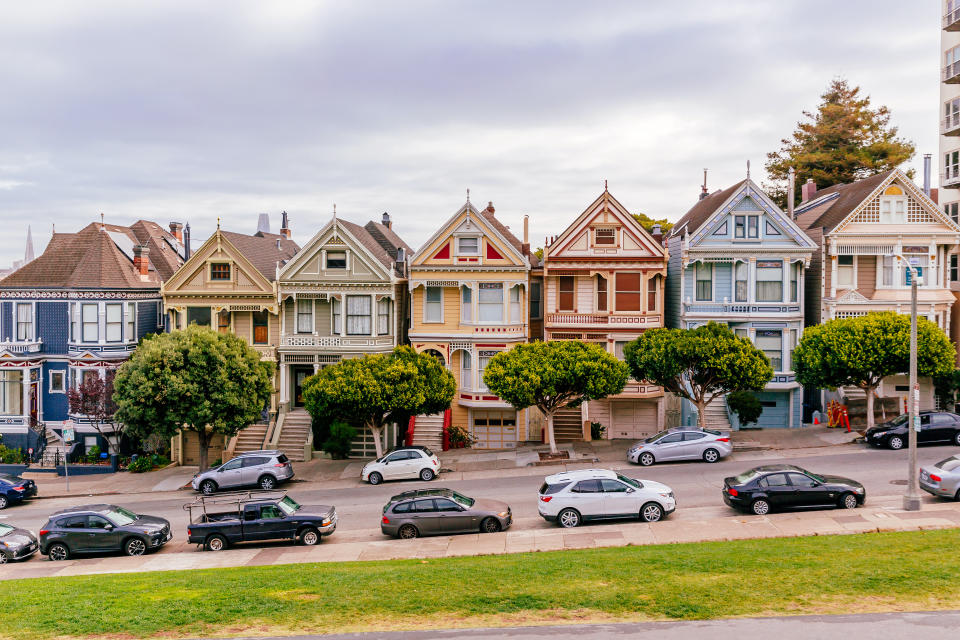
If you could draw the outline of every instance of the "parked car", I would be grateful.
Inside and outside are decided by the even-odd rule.
[[[440,462],[437,456],[428,448],[424,446],[409,446],[395,449],[364,466],[361,473],[361,480],[376,486],[385,480],[408,479],[419,479],[425,481],[430,481],[440,473]]]
[[[512,523],[512,511],[506,503],[496,500],[471,498],[451,490],[441,488],[409,491],[392,497],[384,507],[381,522],[381,529],[384,534],[405,539],[434,534],[477,533],[493,533],[509,528]]]
[[[204,494],[209,495],[221,489],[256,486],[263,490],[273,490],[281,483],[294,478],[294,472],[290,460],[279,450],[262,450],[244,453],[221,465],[195,475],[191,482],[192,487]]]
[[[960,501],[960,455],[954,455],[931,466],[921,466],[919,483],[922,489],[934,495],[949,498]]]
[[[0,523],[0,565],[11,561],[24,560],[37,553],[39,546],[36,538],[30,531],[4,523]]]
[[[560,473],[546,477],[538,493],[538,511],[542,518],[566,528],[576,527],[585,521],[607,519],[639,518],[646,522],[658,521],[675,510],[677,501],[671,488],[658,482],[628,478],[613,471],[601,469],[587,469]]]
[[[754,468],[733,477],[725,477],[722,492],[723,501],[729,506],[763,516],[774,509],[824,507],[855,508],[865,503],[865,489],[858,481],[838,476],[817,474],[793,465],[768,465]]]
[[[24,499],[32,497],[37,495],[37,487],[35,481],[8,474],[0,474],[0,509],[4,509],[11,504],[21,503]]]
[[[702,460],[709,463],[716,462],[732,453],[732,446],[729,435],[720,431],[688,427],[663,431],[634,445],[627,453],[627,459],[631,462],[646,466],[659,462],[674,460]]]
[[[919,415],[921,424],[917,437],[918,444],[937,443],[952,443],[960,447],[960,415],[954,413],[931,411],[921,411]],[[870,445],[895,449],[902,449],[908,445],[908,415],[902,415],[894,419],[868,429],[865,434],[865,440]]]
[[[230,545],[242,542],[288,539],[309,546],[321,543],[322,537],[332,534],[336,529],[338,517],[334,506],[302,506],[284,492],[239,492],[214,496],[198,496],[195,501],[183,506],[190,514],[190,524],[188,530],[188,542],[196,544],[202,544],[207,551],[220,551]]]
[[[111,552],[121,551],[130,556],[137,556],[161,547],[172,538],[170,522],[163,518],[138,514],[118,505],[98,504],[73,507],[54,513],[39,532],[40,553],[55,561],[65,560],[76,554]]]

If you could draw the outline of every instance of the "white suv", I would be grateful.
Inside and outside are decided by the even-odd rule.
[[[436,455],[428,448],[423,446],[399,447],[376,460],[368,463],[362,468],[361,479],[375,486],[385,480],[406,479],[418,478],[424,481],[431,481],[440,471],[440,462]]]
[[[543,518],[567,528],[575,527],[585,521],[603,519],[638,518],[646,522],[656,522],[676,509],[676,502],[673,491],[668,486],[652,481],[630,479],[611,470],[597,469],[566,472],[548,476],[539,490],[538,511]]]

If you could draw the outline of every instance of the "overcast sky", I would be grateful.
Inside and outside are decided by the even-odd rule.
[[[493,200],[499,217],[520,237],[523,214],[530,214],[533,246],[560,232],[610,183],[610,190],[628,209],[675,220],[695,202],[705,166],[711,191],[743,178],[749,158],[755,176],[763,177],[764,156],[792,131],[803,110],[813,110],[830,79],[841,75],[890,109],[902,135],[916,143],[919,154],[911,161],[922,181],[922,152],[938,153],[940,1],[854,0],[551,2],[239,2],[4,2],[0,24],[0,267],[22,256],[28,223],[39,255],[52,231],[75,231],[104,213],[107,221],[126,225],[140,218],[191,223],[195,248],[214,230],[219,215],[224,229],[252,233],[260,212],[269,212],[276,232],[281,209],[289,212],[295,240],[303,244],[328,220],[335,202],[339,216],[361,223],[390,211],[397,231],[415,249],[464,203],[467,187],[477,205]]]

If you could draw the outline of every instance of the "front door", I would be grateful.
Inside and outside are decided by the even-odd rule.
[[[305,406],[303,395],[303,383],[309,376],[313,375],[313,367],[309,366],[292,366],[293,380],[293,398],[295,407],[301,407]]]

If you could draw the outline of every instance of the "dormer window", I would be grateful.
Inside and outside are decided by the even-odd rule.
[[[231,277],[230,272],[230,263],[212,263],[210,267],[210,277],[211,281],[229,281]]]
[[[463,255],[474,256],[479,255],[479,237],[462,237],[458,239],[457,251],[458,255]]]
[[[906,222],[906,198],[902,189],[896,185],[890,185],[884,192],[880,199],[880,222],[890,224],[901,224]]]
[[[326,254],[326,264],[325,268],[328,270],[345,270],[347,265],[347,258],[346,251],[328,251]]]
[[[597,228],[595,232],[595,245],[616,246],[616,228]]]

